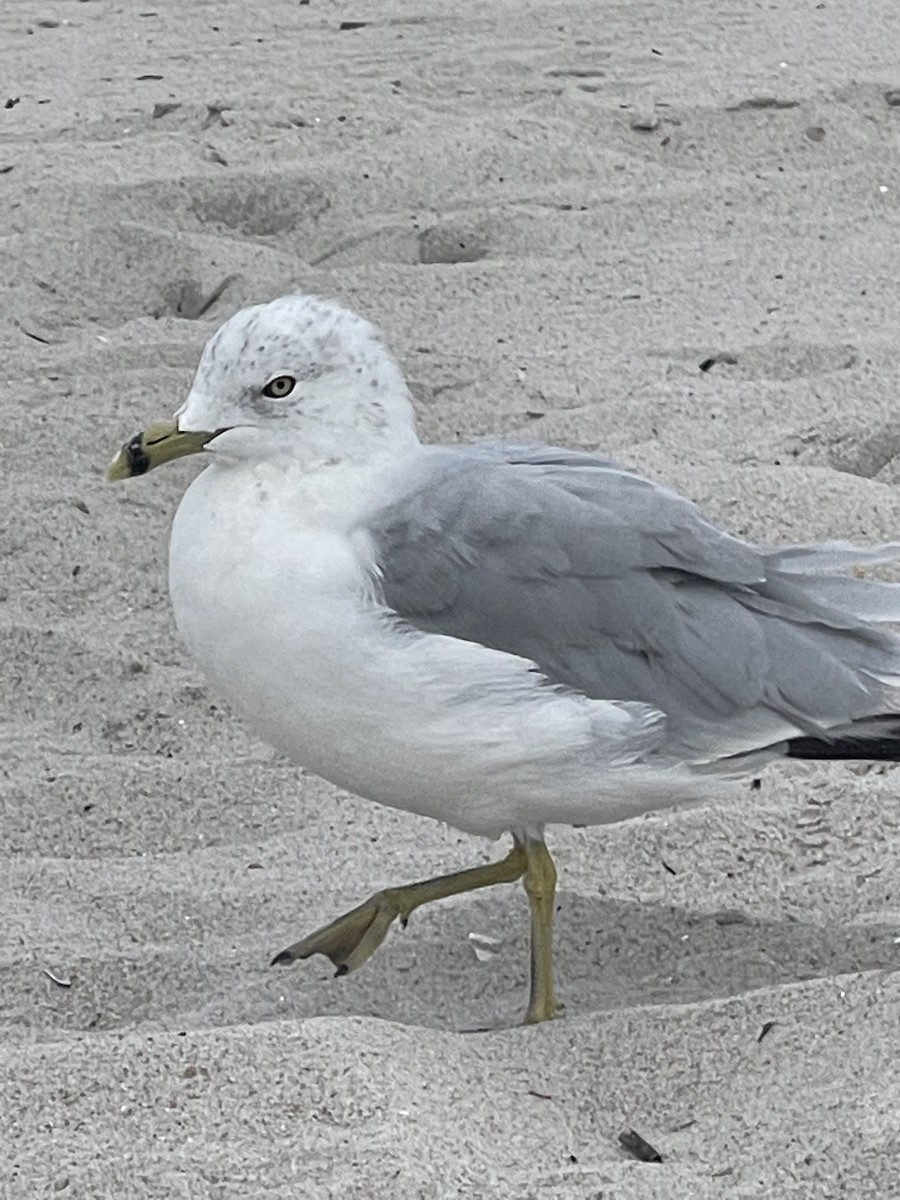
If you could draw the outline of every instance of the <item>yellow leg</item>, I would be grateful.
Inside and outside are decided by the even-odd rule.
[[[381,944],[394,920],[399,918],[404,925],[412,912],[422,904],[472,890],[515,881],[530,869],[528,845],[517,840],[507,856],[498,862],[378,892],[357,907],[282,951],[272,960],[273,964],[284,964],[319,953],[328,957],[335,966],[337,975],[343,975],[360,967]]]
[[[553,971],[553,931],[557,874],[553,860],[543,841],[516,837],[508,855],[498,862],[378,892],[360,905],[282,951],[272,960],[272,964],[285,964],[322,953],[335,965],[337,975],[344,975],[360,967],[381,945],[392,923],[398,918],[404,926],[413,911],[423,904],[473,890],[523,879],[531,914],[531,972],[530,997],[524,1023],[537,1023],[557,1016],[562,1006],[556,998]]]
[[[555,1017],[563,1007],[556,997],[554,984],[553,961],[553,931],[557,874],[553,860],[543,840],[528,840],[518,844],[523,847],[527,862],[523,880],[531,911],[531,987],[529,1003],[525,1018],[525,1024],[536,1023]]]

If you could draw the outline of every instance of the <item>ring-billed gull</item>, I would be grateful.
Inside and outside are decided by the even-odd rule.
[[[531,910],[531,993],[525,1020],[536,1022],[557,1014],[551,949],[556,872],[543,838],[548,823],[604,824],[697,797],[776,756],[896,758],[900,639],[878,625],[900,619],[900,586],[857,578],[859,568],[900,557],[900,543],[866,548],[840,543],[761,548],[719,530],[689,501],[594,454],[514,441],[446,446],[420,443],[404,376],[371,324],[333,303],[297,293],[238,312],[207,342],[188,398],[173,419],[153,425],[125,445],[108,472],[115,479],[138,475],[168,460],[203,451],[209,464],[187,490],[174,521],[170,545],[170,591],[179,632],[218,690],[260,735],[301,765],[356,794],[490,837],[511,833],[513,848],[502,861],[384,891],[278,954],[276,963],[326,954],[342,974],[358,967],[378,948],[391,924],[425,902],[522,878]]]

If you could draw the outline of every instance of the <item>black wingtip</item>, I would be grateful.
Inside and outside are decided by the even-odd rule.
[[[283,950],[271,959],[270,966],[283,965],[288,965],[294,961],[294,957],[290,950]]]
[[[787,757],[805,760],[820,761],[900,762],[900,740],[892,739],[879,741],[868,739],[844,739],[828,742],[823,739],[807,738],[799,738],[788,741],[786,753]]]

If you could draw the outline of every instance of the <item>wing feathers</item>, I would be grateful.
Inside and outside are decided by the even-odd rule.
[[[831,727],[878,712],[885,701],[880,679],[900,675],[898,639],[869,623],[900,620],[900,585],[860,580],[835,573],[900,558],[900,543],[864,549],[843,543],[761,549],[719,530],[688,500],[596,457],[551,448],[496,444],[434,452],[429,479],[382,513],[374,532],[385,602],[403,618],[424,630],[476,642],[532,660],[549,678],[594,698],[646,703],[666,714],[669,736],[694,750],[736,753],[798,732],[820,736]]]

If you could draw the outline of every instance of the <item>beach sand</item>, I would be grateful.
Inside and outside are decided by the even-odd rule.
[[[593,1200],[900,1196],[900,944],[900,803],[894,767],[801,765],[769,770],[737,799],[603,829],[550,831],[560,873],[558,970],[566,1017],[542,1028],[517,1028],[527,992],[527,908],[520,887],[500,888],[424,909],[358,974],[334,981],[325,959],[274,970],[271,954],[380,887],[488,860],[502,848],[348,796],[298,771],[248,736],[178,644],[165,588],[167,527],[196,461],[114,488],[102,476],[118,443],[181,403],[204,339],[237,307],[297,288],[333,296],[379,323],[410,376],[426,438],[466,439],[503,432],[603,450],[688,494],[736,533],[765,540],[897,538],[900,525],[899,301],[900,106],[890,105],[900,25],[895,3],[723,5],[712,3],[338,3],[21,0],[0,12],[0,329],[2,802],[0,806],[0,1194],[13,1197],[474,1198]],[[636,1161],[618,1142],[632,1128],[660,1151],[662,1163]]]

